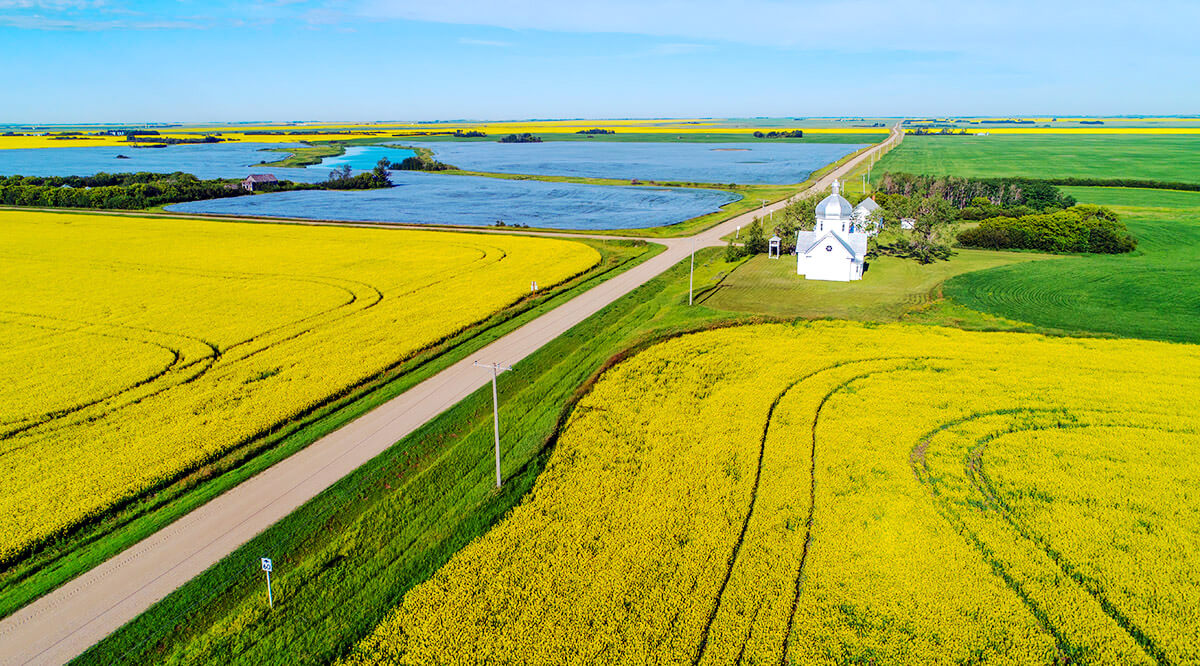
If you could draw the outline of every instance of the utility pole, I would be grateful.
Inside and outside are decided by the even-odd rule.
[[[495,464],[495,482],[497,490],[502,486],[500,445],[499,432],[497,379],[500,372],[514,370],[509,366],[504,366],[496,363],[488,364],[482,363],[475,361],[473,366],[491,369],[492,373],[493,417]]]
[[[691,262],[689,274],[689,307],[693,304],[694,267],[695,238],[693,235],[692,241],[691,258]]]

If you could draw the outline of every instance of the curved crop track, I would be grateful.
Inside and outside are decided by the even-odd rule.
[[[667,341],[613,367],[578,404],[533,492],[504,521],[415,588],[348,660],[352,663],[435,663],[461,659],[539,663],[645,662],[694,664],[847,662],[1188,663],[1200,657],[1191,608],[1200,591],[1200,498],[1190,491],[1200,476],[1200,408],[1171,398],[1200,388],[1200,349],[1163,343],[1061,339],[896,325],[813,324],[752,326],[701,333]],[[1128,469],[1128,479],[1113,482],[1113,470]]]
[[[229,452],[306,415],[421,352],[527,296],[531,280],[550,287],[590,269],[601,257],[589,246],[560,240],[408,231],[320,228],[175,220],[167,222],[103,216],[2,212],[6,234],[0,242],[0,277],[13,294],[0,313],[0,333],[7,336],[0,382],[12,387],[0,423],[0,563],[14,563],[46,543],[193,472]]]

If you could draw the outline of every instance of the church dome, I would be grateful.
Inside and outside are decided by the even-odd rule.
[[[821,201],[817,206],[815,212],[816,217],[828,219],[842,219],[851,217],[853,213],[853,207],[848,200],[840,195],[840,183],[836,180],[833,185],[833,189],[832,194]]]

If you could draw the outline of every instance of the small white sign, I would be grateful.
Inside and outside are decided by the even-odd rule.
[[[261,558],[261,566],[263,571],[268,572],[272,571],[273,564],[271,559],[267,558]]]

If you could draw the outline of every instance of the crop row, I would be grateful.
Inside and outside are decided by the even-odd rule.
[[[525,297],[533,280],[547,287],[586,270],[600,260],[597,251],[585,245],[557,240],[384,230],[334,229],[3,212],[6,233],[0,245],[6,257],[0,275],[14,295],[0,315],[6,342],[0,384],[16,387],[2,415],[6,435],[0,443],[0,561],[11,558],[145,490],[196,467],[367,380],[421,350]]]
[[[1200,349],[1139,341],[1053,339],[1024,334],[967,332],[914,326],[817,323],[751,326],[696,334],[662,343],[611,369],[576,408],[546,469],[525,501],[494,529],[468,546],[403,601],[347,659],[347,663],[446,663],[468,661],[512,663],[803,663],[818,662],[1185,663],[1200,659],[1191,611],[1200,593],[1200,526],[1196,522],[1200,407],[1175,398],[1200,388]]]

